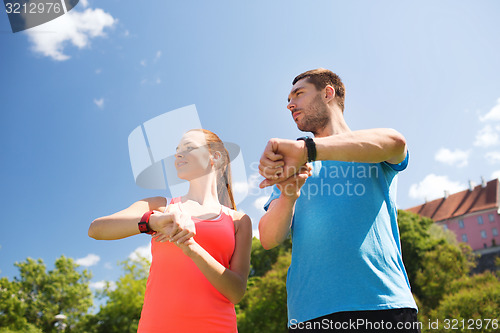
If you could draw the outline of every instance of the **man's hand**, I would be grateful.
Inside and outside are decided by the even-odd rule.
[[[282,182],[299,172],[301,167],[304,166],[307,161],[307,150],[305,146],[305,142],[301,140],[297,141],[276,138],[269,140],[260,160],[259,169],[259,173],[266,179],[259,184],[260,188],[262,188]]]
[[[281,192],[281,195],[289,198],[296,199],[300,196],[300,190],[306,181],[309,176],[311,176],[312,166],[308,163],[299,169],[299,172],[285,180],[281,182],[276,184],[276,185]]]
[[[154,235],[155,241],[160,242],[170,241],[171,242],[182,243],[196,235],[196,230],[195,225],[190,216],[177,210],[173,210],[170,212],[153,214],[150,218],[150,226],[152,230],[157,231]]]

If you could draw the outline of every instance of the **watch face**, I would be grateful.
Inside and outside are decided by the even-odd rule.
[[[147,222],[141,222],[137,224],[139,225],[138,226],[141,233],[142,232],[143,233],[148,231],[148,227],[146,223]]]

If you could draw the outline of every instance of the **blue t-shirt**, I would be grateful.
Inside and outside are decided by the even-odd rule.
[[[401,308],[417,308],[410,290],[410,286],[402,259],[397,219],[396,197],[397,173],[405,169],[408,163],[408,153],[404,161],[396,165],[385,163],[363,163],[332,161],[316,161],[312,163],[312,174],[301,189],[301,194],[296,203],[292,223],[292,259],[287,278],[288,325],[343,311],[379,310]],[[267,210],[271,201],[279,197],[280,192],[275,185],[272,195],[264,207]]]

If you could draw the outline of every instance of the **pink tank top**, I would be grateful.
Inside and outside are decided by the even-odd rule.
[[[233,304],[214,287],[201,272],[192,260],[182,252],[180,248],[170,242],[160,243],[152,240],[152,262],[146,288],[144,303],[139,324],[138,333],[161,333],[165,332],[178,333],[232,333],[237,332],[235,308]],[[196,226],[196,235],[193,239],[220,263],[228,269],[235,246],[235,233],[234,222],[225,206],[219,217],[212,220],[203,220],[192,218]],[[177,204],[181,198],[174,198],[169,204]]]

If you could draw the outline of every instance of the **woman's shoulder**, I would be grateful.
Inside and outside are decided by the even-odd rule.
[[[143,201],[147,202],[149,206],[149,210],[156,210],[163,211],[167,205],[167,198],[159,196],[155,196],[157,197],[151,197],[140,200]]]
[[[251,220],[249,216],[243,212],[229,208],[226,210],[228,210],[233,220],[236,233],[240,228],[241,226],[245,226],[251,230]]]
[[[249,216],[243,212],[232,209],[226,206],[227,210],[233,219],[234,220],[240,220],[246,218],[250,219],[249,218]]]

